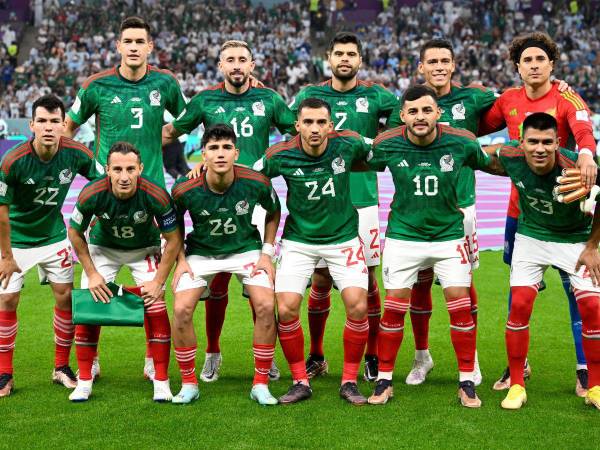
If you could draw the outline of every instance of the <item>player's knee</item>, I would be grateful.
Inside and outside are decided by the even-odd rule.
[[[12,311],[16,310],[19,302],[19,292],[15,293],[4,294],[0,295],[0,310],[7,311]]]
[[[595,330],[600,329],[600,296],[592,296],[594,297],[589,297],[578,300],[578,306],[584,327],[585,328]]]
[[[286,322],[294,319],[299,317],[299,312],[298,308],[296,308],[288,302],[279,300],[277,302],[277,314],[280,321]]]
[[[270,298],[260,298],[262,299],[253,300],[252,304],[257,320],[265,321],[270,321],[274,320],[275,308],[275,304],[274,299]]]
[[[529,323],[530,318],[532,310],[532,304],[529,302],[517,297],[513,297],[509,316],[509,320],[514,324],[520,324],[525,325]]]
[[[179,329],[187,327],[191,324],[194,311],[193,307],[183,302],[176,302],[174,306],[173,319],[174,327]]]

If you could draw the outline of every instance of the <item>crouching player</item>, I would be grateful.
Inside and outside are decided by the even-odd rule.
[[[69,238],[83,267],[81,286],[89,289],[95,301],[110,302],[111,292],[105,283],[114,281],[122,266],[128,266],[136,284],[141,286],[144,300],[146,333],[156,372],[154,382],[154,401],[172,401],[168,377],[168,367],[170,352],[170,327],[164,296],[164,286],[182,244],[173,203],[167,192],[156,184],[141,176],[143,168],[138,150],[131,144],[117,141],[109,150],[106,169],[108,175],[85,186],[79,196],[70,221]],[[79,373],[78,386],[68,398],[73,401],[87,401],[92,391],[92,366],[97,347],[100,330],[99,326],[77,325],[75,338]],[[96,221],[91,225],[89,245],[84,234],[94,216]],[[162,258],[160,252],[160,232],[166,242]]]
[[[189,211],[193,224],[193,230],[186,238],[185,254],[180,251],[173,282],[175,297],[173,334],[176,357],[182,376],[182,389],[173,399],[173,403],[186,404],[198,398],[199,394],[195,370],[197,343],[193,325],[193,315],[199,298],[206,294],[207,286],[218,273],[234,273],[243,284],[252,304],[256,317],[253,348],[255,365],[254,379],[250,397],[262,405],[277,405],[277,399],[272,396],[268,388],[269,373],[274,355],[276,332],[275,322],[274,269],[271,259],[274,255],[274,242],[280,218],[280,204],[268,178],[254,170],[234,165],[239,156],[234,129],[224,124],[217,124],[208,128],[202,138],[203,153],[206,170],[196,179],[181,179],[174,186],[172,192],[181,224],[185,212]],[[252,222],[252,214],[256,205],[266,209],[263,244],[257,227]]]
[[[524,367],[529,345],[529,322],[539,285],[546,269],[552,265],[566,272],[569,276],[582,320],[583,349],[588,363],[589,389],[585,398],[585,402],[600,408],[600,259],[598,245],[600,241],[600,210],[596,209],[593,219],[580,210],[579,202],[561,203],[553,195],[553,186],[563,169],[576,168],[578,153],[559,148],[556,118],[544,113],[536,113],[528,116],[523,123],[523,136],[521,142],[513,141],[498,151],[500,162],[519,192],[519,206],[521,211],[512,259],[510,280],[512,303],[505,333],[510,372],[511,388],[501,404],[504,409],[519,409],[527,400],[524,381]]]

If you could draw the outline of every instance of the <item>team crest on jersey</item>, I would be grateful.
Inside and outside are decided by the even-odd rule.
[[[0,196],[5,196],[7,192],[8,187],[6,183],[0,181]]]
[[[465,118],[466,110],[463,102],[453,105],[452,109],[451,109],[453,120],[465,120]]]
[[[341,156],[336,157],[332,162],[332,167],[334,175],[343,173],[346,171],[345,168],[345,162]]]
[[[254,116],[265,116],[265,106],[261,99],[261,101],[256,102],[252,104],[252,108]]]
[[[160,106],[161,104],[161,95],[159,91],[158,90],[154,90],[149,93],[150,104],[152,106]]]
[[[452,154],[448,154],[441,157],[440,162],[440,170],[443,172],[449,172],[453,171],[454,162]]]
[[[361,97],[356,100],[356,112],[363,113],[368,113],[369,111],[369,103],[367,98],[365,97]]]
[[[241,200],[243,201],[240,201],[235,205],[236,215],[243,215],[248,214],[249,210],[249,203],[245,200]]]
[[[138,211],[134,213],[133,218],[135,224],[139,224],[144,223],[148,220],[148,214],[144,211]]]
[[[73,177],[73,172],[69,169],[63,169],[59,174],[59,180],[60,184],[67,184],[71,182]]]

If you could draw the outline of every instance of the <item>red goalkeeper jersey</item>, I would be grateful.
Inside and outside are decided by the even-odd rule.
[[[596,144],[593,135],[590,110],[578,94],[558,91],[558,83],[553,83],[550,91],[544,96],[534,100],[528,98],[525,87],[512,88],[505,91],[482,117],[480,127],[480,134],[484,135],[507,126],[510,140],[521,139],[522,123],[528,115],[537,112],[544,112],[556,117],[558,124],[558,133],[561,147],[574,150],[589,149],[595,156]],[[508,217],[519,218],[518,192],[511,183],[511,195],[507,213]]]

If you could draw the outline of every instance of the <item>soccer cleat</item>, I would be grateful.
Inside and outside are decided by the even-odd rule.
[[[378,357],[375,355],[365,355],[364,376],[365,381],[371,382],[376,381],[378,374]]]
[[[69,396],[69,400],[73,402],[84,402],[88,400],[91,395],[92,391],[93,381],[91,380],[78,380],[77,386],[75,388]]]
[[[149,379],[147,380],[153,381],[155,376],[155,370],[153,358],[150,358],[146,357],[144,366],[143,373],[144,378]]]
[[[61,384],[69,389],[74,389],[77,385],[77,378],[68,364],[54,369],[53,371],[52,378],[53,383],[57,384]]]
[[[511,387],[509,367],[506,367],[502,375],[493,385],[493,389],[498,391],[505,390],[509,389]],[[524,370],[524,379],[526,380],[530,378],[531,374],[531,368],[529,364],[528,360],[526,360]]]
[[[14,382],[12,374],[6,373],[2,373],[0,376],[0,398],[10,396],[14,388]]]
[[[461,405],[470,408],[477,408],[481,407],[481,401],[478,397],[475,390],[475,386],[473,381],[464,381],[459,383],[458,397]]]
[[[280,378],[280,371],[276,364],[275,360],[273,358],[271,366],[268,376],[270,381],[278,381]]]
[[[511,386],[506,397],[501,403],[501,407],[505,409],[515,410],[521,408],[527,401],[527,397],[525,388],[518,384],[514,384],[516,385]]]
[[[428,374],[434,367],[434,363],[430,355],[428,354],[426,360],[422,360],[414,359],[413,366],[406,378],[406,384],[411,385],[420,385],[425,381]]]
[[[387,403],[394,396],[392,380],[381,379],[377,380],[374,392],[368,399],[368,404],[378,405],[382,405]]]
[[[586,397],[588,390],[588,369],[580,369],[576,371],[576,385],[575,392],[577,396],[582,398]]]
[[[308,378],[311,379],[316,377],[320,375],[328,374],[328,363],[323,356],[317,356],[310,354],[306,361],[306,370]]]
[[[171,402],[173,398],[170,388],[170,384],[168,379],[163,381],[155,380],[153,382],[154,391],[153,396],[153,401],[158,402]]]
[[[205,353],[205,360],[203,368],[200,377],[201,380],[208,383],[217,381],[219,377],[219,372],[222,362],[221,353]]]
[[[279,403],[284,404],[289,404],[296,403],[303,400],[309,399],[312,395],[312,391],[309,385],[304,384],[297,382],[299,383],[294,384],[289,388],[288,392],[279,398]]]
[[[357,406],[361,406],[367,404],[368,402],[367,398],[363,395],[361,393],[358,388],[357,383],[353,382],[345,382],[340,388],[339,393],[340,397],[344,399],[353,405]]]
[[[182,385],[180,392],[172,398],[172,404],[188,404],[198,399],[199,397],[199,393],[198,384],[187,383]]]
[[[92,378],[94,382],[98,380],[100,378],[101,372],[99,361],[98,357],[95,357],[93,360],[91,372]],[[79,369],[76,373],[76,377],[78,380],[79,376]]]
[[[276,405],[279,401],[274,397],[273,397],[268,388],[267,384],[257,384],[252,387],[250,394],[250,398],[255,401],[262,405]]]
[[[598,409],[600,409],[600,386],[596,385],[589,389],[585,398],[585,404],[588,405],[592,405],[596,407]]]

